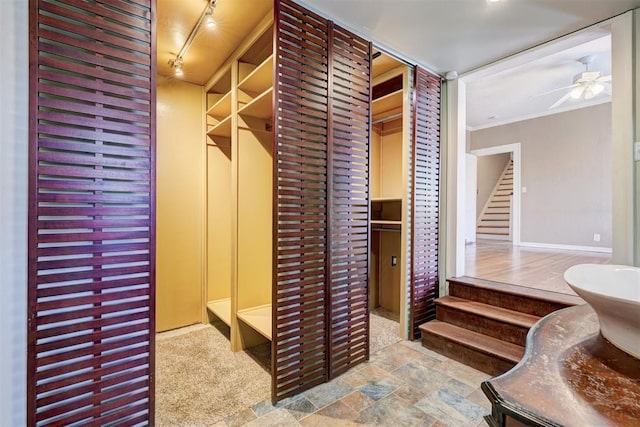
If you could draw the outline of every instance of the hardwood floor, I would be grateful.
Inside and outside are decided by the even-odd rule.
[[[573,265],[587,263],[609,263],[612,255],[603,253],[575,251],[566,251],[512,246],[511,242],[486,240],[479,240],[475,243],[466,245],[466,253],[465,274],[468,276],[513,284],[526,287],[573,295],[576,295],[563,280],[564,271]]]

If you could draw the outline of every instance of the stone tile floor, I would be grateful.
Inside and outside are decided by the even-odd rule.
[[[367,425],[378,426],[453,426],[457,427],[476,426],[487,426],[482,417],[490,412],[490,404],[479,387],[489,376],[422,347],[419,342],[403,341],[390,345],[373,355],[369,362],[358,366],[332,381],[280,402],[274,407],[270,401],[266,400],[217,422],[213,426],[349,426]]]

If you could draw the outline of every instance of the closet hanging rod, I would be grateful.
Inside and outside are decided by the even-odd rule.
[[[394,114],[390,114],[392,115],[382,117],[372,121],[372,124],[375,124],[388,121],[402,117],[403,113],[398,113]]]

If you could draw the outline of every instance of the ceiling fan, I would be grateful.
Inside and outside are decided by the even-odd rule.
[[[582,98],[586,100],[590,100],[607,89],[607,94],[609,91],[605,84],[610,84],[611,80],[611,75],[602,76],[600,71],[591,71],[590,66],[595,56],[591,55],[578,59],[578,62],[582,63],[585,67],[585,71],[574,76],[573,84],[571,85],[540,94],[538,96],[562,90],[569,90],[562,97],[549,107],[549,109],[555,109],[571,98],[576,99]]]

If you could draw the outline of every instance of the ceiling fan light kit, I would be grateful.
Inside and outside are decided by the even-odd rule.
[[[589,68],[594,59],[594,55],[588,55],[577,60],[585,66],[585,71],[574,76],[572,85],[552,91],[569,89],[569,92],[564,95],[548,108],[553,109],[558,107],[570,99],[579,99],[590,100],[594,98],[605,90],[605,83],[611,83],[611,75],[602,76],[600,71],[590,71]]]

